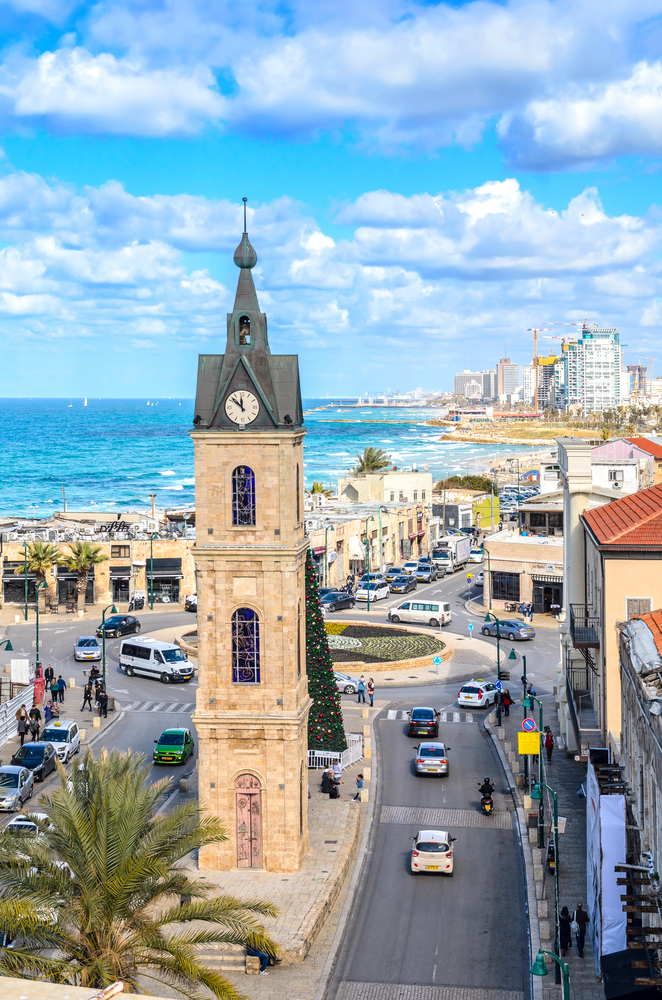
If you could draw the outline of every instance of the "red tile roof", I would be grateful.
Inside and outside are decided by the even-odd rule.
[[[658,610],[635,617],[640,618],[648,626],[652,633],[658,651],[662,656],[662,611]]]
[[[583,513],[582,519],[600,545],[622,549],[637,548],[662,548],[662,483],[648,488]]]
[[[647,453],[656,457],[662,459],[662,446],[643,437],[636,437],[634,438],[624,438],[630,443],[636,446]]]

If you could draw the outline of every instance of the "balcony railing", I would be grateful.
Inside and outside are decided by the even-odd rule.
[[[600,648],[600,620],[598,616],[591,614],[588,605],[570,604],[570,632],[574,648]]]

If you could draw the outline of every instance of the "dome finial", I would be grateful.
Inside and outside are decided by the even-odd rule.
[[[248,238],[247,231],[247,198],[243,197],[244,226],[242,238],[241,242],[234,254],[234,262],[239,268],[246,269],[251,269],[257,264],[257,255]]]

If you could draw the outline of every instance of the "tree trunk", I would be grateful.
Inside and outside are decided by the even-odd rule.
[[[85,611],[85,598],[87,586],[88,573],[87,572],[79,573],[76,586],[77,588],[77,609],[80,613]]]
[[[45,612],[46,604],[46,588],[40,585],[37,595],[39,613],[41,614]],[[35,585],[42,583],[46,578],[43,576],[36,576]]]

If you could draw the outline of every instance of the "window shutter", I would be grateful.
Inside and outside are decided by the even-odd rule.
[[[626,610],[627,620],[629,620],[633,617],[639,616],[651,612],[652,608],[650,599],[632,599],[626,599]]]

